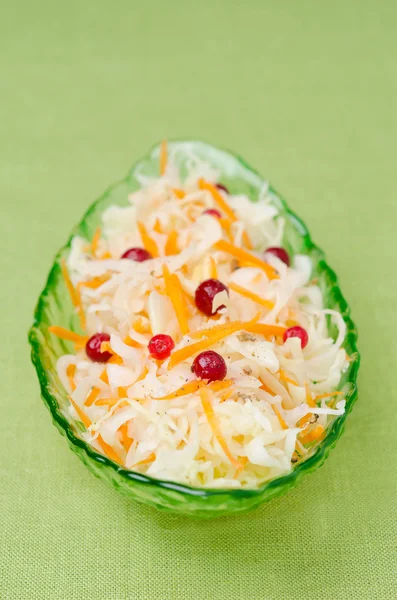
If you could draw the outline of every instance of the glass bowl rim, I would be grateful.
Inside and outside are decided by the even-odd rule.
[[[357,348],[357,329],[350,316],[350,308],[341,291],[337,275],[326,261],[325,254],[313,241],[307,227],[300,217],[293,212],[280,194],[269,184],[269,190],[279,201],[285,215],[299,231],[305,245],[305,251],[309,254],[315,253],[322,271],[328,276],[336,301],[343,309],[341,313],[347,327],[345,340],[348,336],[353,349],[351,369],[349,381],[350,388],[344,414],[335,419],[327,435],[310,457],[296,465],[290,472],[265,482],[257,488],[199,488],[167,480],[162,480],[124,468],[99,452],[75,434],[70,423],[62,413],[55,397],[50,392],[45,368],[40,356],[40,342],[38,334],[47,296],[51,291],[56,278],[60,259],[70,248],[72,240],[78,229],[82,225],[101,202],[119,185],[128,183],[133,172],[143,163],[158,154],[160,144],[156,143],[141,159],[137,160],[125,177],[111,185],[103,194],[90,205],[79,222],[73,229],[67,241],[56,254],[45,285],[39,297],[34,313],[34,321],[29,330],[28,337],[31,348],[31,359],[38,376],[42,398],[59,430],[66,436],[72,445],[83,450],[86,455],[97,463],[107,467],[129,481],[178,492],[184,495],[205,498],[228,495],[241,499],[250,497],[265,496],[267,492],[284,488],[289,489],[297,483],[304,474],[321,466],[343,432],[346,419],[358,398],[357,377],[360,361],[360,354]],[[242,168],[263,182],[264,178],[242,158],[236,153],[199,140],[169,140],[170,145],[189,144],[198,144],[202,147],[224,153],[238,162]]]

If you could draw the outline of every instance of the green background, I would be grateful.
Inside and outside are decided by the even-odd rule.
[[[1,412],[0,425],[0,598],[49,600],[196,599],[396,599],[396,403],[395,382],[396,348],[396,162],[397,118],[396,101],[397,3],[393,1],[322,2],[205,0],[196,3],[169,1],[25,2],[3,3],[0,12],[0,207]],[[287,495],[246,516],[202,522],[161,514],[128,501],[91,475],[70,451],[42,405],[26,339],[36,298],[42,288],[54,253],[91,202],[162,137],[198,138],[236,151],[272,181],[307,224],[337,272],[359,329],[362,360],[359,401],[347,423],[346,432],[324,466]]]

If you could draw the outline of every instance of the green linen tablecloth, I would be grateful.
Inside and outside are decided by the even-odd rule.
[[[26,1],[3,3],[0,12],[0,266],[1,270],[0,563],[0,599],[9,600],[152,600],[396,599],[396,354],[396,159],[397,121],[396,100],[397,4],[394,0],[351,2],[201,0],[197,3],[169,1]],[[307,223],[338,275],[359,329],[362,356],[359,401],[347,423],[346,431],[324,466],[287,495],[246,516],[203,522],[165,515],[128,501],[89,473],[66,446],[40,400],[37,379],[30,362],[27,335],[35,303],[55,253],[85,209],[110,183],[124,175],[132,163],[160,138],[198,138],[235,150],[269,179]]]

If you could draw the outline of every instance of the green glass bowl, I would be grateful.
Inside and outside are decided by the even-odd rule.
[[[204,518],[241,513],[252,509],[274,497],[282,495],[296,485],[303,475],[314,470],[322,464],[342,433],[346,419],[357,398],[356,382],[360,359],[356,346],[357,336],[356,329],[351,319],[348,305],[341,292],[336,275],[326,263],[323,252],[313,243],[305,225],[287,206],[277,193],[269,187],[271,199],[286,220],[285,234],[283,244],[291,254],[303,253],[311,256],[314,268],[313,276],[317,278],[325,298],[326,306],[340,311],[347,325],[347,334],[344,346],[351,359],[347,372],[343,376],[339,386],[346,394],[346,412],[332,422],[325,439],[313,447],[305,460],[297,464],[290,473],[267,482],[257,489],[210,489],[194,488],[173,482],[159,480],[121,467],[98,452],[84,441],[80,435],[84,428],[81,422],[72,420],[67,411],[68,399],[56,371],[56,361],[59,356],[71,350],[67,342],[58,339],[48,333],[48,326],[54,324],[79,331],[79,324],[68,295],[60,268],[60,262],[69,252],[72,237],[77,234],[90,240],[100,222],[101,213],[110,205],[126,205],[128,194],[140,188],[143,176],[158,177],[159,149],[158,144],[151,152],[134,166],[126,178],[109,188],[107,192],[93,204],[73,232],[67,243],[57,254],[45,287],[38,301],[33,324],[29,333],[33,362],[40,382],[42,398],[50,411],[55,425],[67,439],[71,448],[95,475],[108,481],[117,489],[134,499],[162,510]],[[257,200],[259,192],[266,182],[240,158],[230,153],[198,141],[178,141],[169,144],[169,148],[175,151],[175,158],[183,174],[192,154],[209,162],[221,172],[221,181],[234,193],[244,193],[253,201]]]

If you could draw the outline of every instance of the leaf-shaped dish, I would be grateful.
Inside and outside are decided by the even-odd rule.
[[[61,274],[60,261],[69,251],[72,237],[77,234],[90,239],[99,225],[101,213],[111,204],[126,205],[128,194],[140,188],[140,175],[158,177],[159,146],[156,146],[149,154],[136,164],[126,178],[114,185],[92,205],[72,234],[68,242],[57,255],[46,284],[37,304],[34,323],[29,332],[29,338],[32,350],[32,360],[37,371],[43,399],[51,413],[55,424],[66,437],[71,448],[95,475],[108,481],[117,489],[137,500],[164,510],[205,518],[221,515],[229,515],[247,511],[276,496],[281,495],[293,487],[304,474],[312,471],[322,464],[342,433],[345,421],[357,398],[356,380],[360,359],[356,345],[357,335],[355,327],[351,319],[348,305],[341,292],[336,275],[327,264],[323,253],[312,241],[305,225],[287,206],[277,193],[270,188],[271,199],[286,219],[286,224],[283,244],[291,254],[302,253],[310,255],[313,262],[313,276],[318,278],[325,300],[326,307],[338,310],[342,315],[348,327],[344,347],[351,358],[348,370],[343,374],[339,387],[346,392],[346,412],[341,416],[336,418],[328,430],[328,436],[314,447],[306,460],[297,464],[290,473],[267,482],[257,489],[199,489],[167,481],[158,480],[123,468],[96,451],[80,437],[81,423],[72,421],[67,410],[69,402],[56,371],[56,358],[68,351],[66,342],[48,334],[48,326],[54,323],[78,331],[79,325]],[[182,141],[169,144],[175,152],[176,162],[183,172],[191,153],[209,162],[222,173],[222,180],[233,193],[245,193],[253,202],[257,199],[261,187],[267,183],[240,158],[230,153],[198,141]]]

